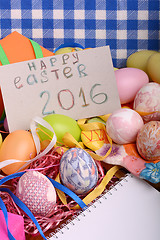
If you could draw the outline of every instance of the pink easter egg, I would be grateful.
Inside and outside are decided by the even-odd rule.
[[[135,97],[136,94],[142,86],[149,82],[149,78],[147,74],[142,70],[135,68],[122,68],[115,71],[115,74],[117,85],[119,95],[121,104],[125,104],[133,101]]]
[[[111,139],[116,143],[121,144],[125,144],[132,143],[136,141],[137,134],[138,132],[144,124],[143,121],[142,117],[135,111],[131,109],[125,108],[121,108],[121,109],[114,111],[109,117],[106,123],[106,130]]]
[[[30,210],[34,215],[46,216],[52,212],[54,210],[56,201],[56,192],[54,187],[51,182],[46,176],[41,173],[37,171],[29,171],[27,172],[21,176],[17,185],[16,191],[16,195]]]

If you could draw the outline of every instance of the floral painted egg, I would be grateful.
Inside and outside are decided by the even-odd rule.
[[[151,160],[149,161],[156,160],[160,160],[160,122],[158,121],[151,121],[147,123],[140,129],[140,130],[137,136],[137,140],[136,143],[139,154],[146,160]]]
[[[106,130],[111,139],[116,143],[121,144],[125,144],[132,143],[136,141],[137,134],[138,132],[144,124],[143,121],[142,117],[135,111],[131,109],[125,108],[121,108],[121,109],[114,111],[109,117],[106,123]]]
[[[28,171],[20,177],[16,190],[16,195],[30,210],[34,215],[46,216],[49,214],[51,214],[55,207],[56,199],[56,192],[54,187],[51,182],[46,176],[41,173],[37,171]]]
[[[148,122],[152,120],[160,120],[160,84],[152,82],[150,82],[143,86],[137,93],[135,97],[133,105],[133,109],[137,111],[141,115],[145,122]]]
[[[62,183],[71,190],[77,194],[84,194],[88,192],[93,188],[96,186],[98,179],[98,170],[96,165],[94,161],[90,155],[84,150],[80,148],[72,148],[68,150],[63,154],[63,155],[60,162],[60,175]]]

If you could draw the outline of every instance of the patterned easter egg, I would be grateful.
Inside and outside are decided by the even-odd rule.
[[[137,93],[135,97],[133,105],[133,109],[137,111],[141,115],[145,122],[154,121],[160,120],[160,84],[152,82],[149,82],[149,83],[143,86]]]
[[[52,213],[53,209],[55,208],[56,198],[56,192],[51,182],[46,176],[41,173],[37,171],[28,171],[20,177],[16,190],[16,195],[30,210],[34,215],[47,216],[47,215]]]
[[[77,194],[84,194],[88,192],[93,188],[94,188],[97,183],[98,179],[98,170],[96,165],[94,161],[90,155],[84,150],[79,148],[71,148],[63,154],[63,155],[60,162],[60,174],[62,183],[71,190]]]
[[[132,143],[136,141],[137,134],[138,132],[144,124],[141,116],[135,111],[131,109],[126,108],[122,108],[113,112],[109,117],[106,123],[106,130],[111,139],[116,143],[121,144],[125,144]]]
[[[137,140],[136,143],[139,154],[146,160],[160,160],[160,121],[151,121],[147,123],[140,129],[140,130],[137,136]]]

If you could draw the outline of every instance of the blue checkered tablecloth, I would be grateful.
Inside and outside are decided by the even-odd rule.
[[[0,0],[0,38],[3,38],[12,32],[17,31],[27,37],[32,39],[48,49],[52,51],[63,43],[79,43],[85,47],[96,47],[110,45],[114,67],[124,67],[126,63],[126,58],[132,53],[139,50],[146,49],[159,50],[159,45],[160,15],[159,17],[160,4],[160,0]]]

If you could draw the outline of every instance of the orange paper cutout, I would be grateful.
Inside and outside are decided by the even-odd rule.
[[[13,63],[25,61],[35,59],[35,56],[33,48],[28,38],[15,31],[13,32],[1,40],[0,41],[1,46],[2,46],[5,53],[10,63]],[[55,55],[54,54],[54,53],[48,50],[41,46],[40,46],[44,57],[51,56]],[[1,63],[0,61],[0,65],[2,65]]]

